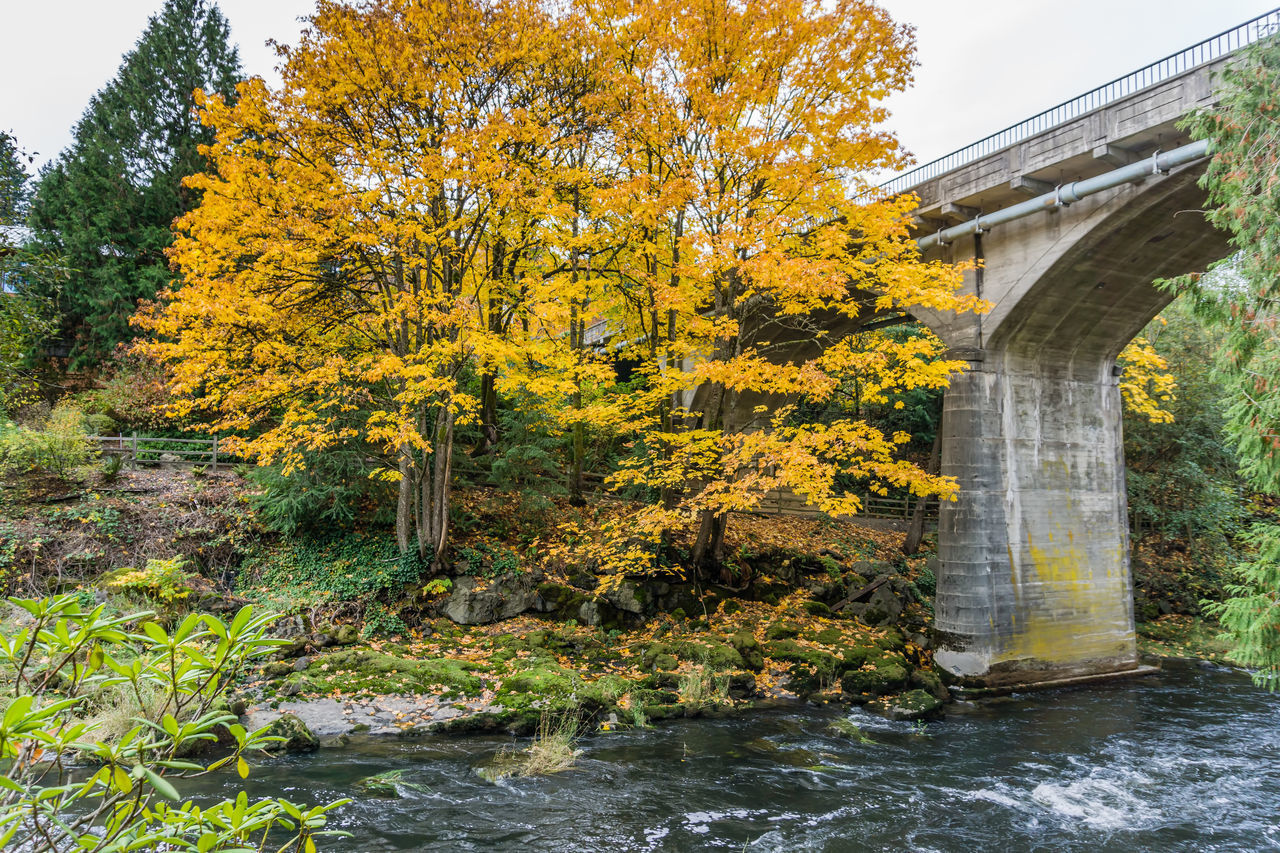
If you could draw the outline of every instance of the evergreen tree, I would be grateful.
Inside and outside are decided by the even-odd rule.
[[[1218,356],[1218,375],[1227,391],[1226,432],[1240,460],[1241,473],[1254,490],[1280,496],[1280,300],[1280,93],[1280,40],[1273,36],[1251,47],[1241,61],[1223,73],[1217,108],[1194,116],[1189,123],[1193,136],[1211,141],[1213,157],[1202,182],[1215,206],[1209,213],[1210,221],[1229,232],[1238,253],[1216,269],[1217,275],[1198,280],[1187,278],[1175,282],[1192,296],[1199,316],[1221,328],[1225,339]],[[1274,689],[1280,685],[1280,524],[1272,521],[1256,523],[1247,538],[1254,550],[1254,559],[1236,568],[1238,583],[1228,587],[1231,599],[1213,609],[1235,643],[1235,657],[1255,670],[1255,680]]]
[[[140,300],[152,298],[171,278],[164,252],[171,243],[170,223],[198,202],[198,193],[182,185],[184,178],[201,170],[205,163],[197,148],[212,141],[212,132],[201,126],[195,112],[194,90],[231,96],[241,75],[236,48],[229,44],[229,26],[217,6],[205,0],[169,0],[152,19],[132,51],[125,55],[116,77],[94,96],[74,131],[74,143],[42,174],[29,218],[41,248],[59,254],[73,272],[61,288],[62,336],[70,348],[73,367],[90,367],[132,336],[128,321]]]
[[[29,193],[29,176],[22,161],[26,158],[11,134],[0,132],[0,228],[12,227],[22,222],[25,216]]]
[[[21,149],[12,135],[0,132],[0,416],[6,415],[19,406],[33,398],[36,390],[35,378],[31,368],[36,352],[53,325],[53,315],[50,300],[29,294],[30,281],[45,275],[52,286],[56,286],[58,266],[48,258],[30,250],[24,223],[30,194],[30,178],[25,168],[32,158]]]

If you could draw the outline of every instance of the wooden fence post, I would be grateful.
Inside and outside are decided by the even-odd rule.
[[[138,438],[136,430],[132,433],[131,456],[130,454],[131,466],[134,471],[138,470]]]
[[[218,465],[218,437],[215,435],[212,440],[212,470],[216,473]]]

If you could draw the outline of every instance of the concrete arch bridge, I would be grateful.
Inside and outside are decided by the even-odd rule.
[[[919,244],[930,258],[982,261],[965,286],[995,306],[986,316],[943,316],[915,312],[968,366],[945,393],[940,469],[960,483],[959,501],[940,508],[936,661],[968,684],[983,686],[1055,682],[1138,670],[1135,639],[1117,355],[1171,298],[1152,286],[1152,280],[1198,270],[1230,253],[1226,238],[1205,221],[1206,194],[1196,184],[1206,165],[1206,149],[1176,127],[1183,115],[1214,103],[1214,76],[1244,46],[1277,31],[1278,9],[897,178],[887,188],[918,193]]]

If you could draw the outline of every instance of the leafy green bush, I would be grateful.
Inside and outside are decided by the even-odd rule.
[[[490,579],[517,574],[522,571],[518,555],[509,549],[492,545],[486,542],[481,542],[473,546],[460,546],[455,549],[455,568],[460,574]]]
[[[273,617],[257,615],[246,606],[228,623],[211,616],[190,615],[169,634],[144,613],[107,619],[102,606],[85,611],[75,595],[43,600],[7,599],[22,614],[25,624],[0,639],[0,675],[9,689],[0,727],[0,848],[32,851],[217,850],[255,850],[270,849],[315,850],[315,838],[339,833],[324,829],[328,812],[347,801],[309,808],[279,798],[250,801],[243,791],[234,798],[197,806],[183,797],[175,783],[234,766],[242,779],[250,773],[246,757],[279,741],[262,730],[248,733],[222,705],[225,689],[252,663],[282,644],[266,635]],[[100,699],[122,692],[137,697],[138,715],[127,730],[108,733],[101,720],[79,718]],[[232,743],[231,753],[211,761],[194,759],[199,749],[217,740],[220,734]],[[88,758],[96,767],[71,773]],[[130,625],[141,622],[141,632],[130,633]]]
[[[386,637],[402,635],[408,631],[407,627],[398,614],[380,602],[374,602],[366,608],[364,615],[364,624],[360,634],[365,638],[376,637]]]
[[[190,577],[183,568],[185,561],[181,555],[167,560],[149,559],[145,567],[117,575],[107,582],[107,588],[139,594],[166,609],[171,609],[192,593]]]
[[[390,505],[389,484],[369,477],[370,467],[361,453],[349,450],[306,453],[303,467],[286,475],[280,466],[264,466],[246,471],[246,476],[258,489],[249,502],[259,520],[269,529],[290,536],[302,533],[330,532],[335,529],[349,529],[367,505]]]
[[[287,543],[248,563],[242,576],[244,591],[254,593],[274,609],[294,614],[322,605],[344,605],[349,610],[365,612],[379,600],[391,600],[409,586],[417,584],[430,560],[425,563],[414,553],[401,556],[392,537],[364,534],[353,534],[337,539],[323,541],[298,540]]]
[[[65,480],[70,478],[74,471],[97,456],[98,450],[88,439],[82,414],[75,409],[60,407],[53,410],[47,422],[39,429],[7,423],[0,427],[0,468],[13,472],[40,471]]]

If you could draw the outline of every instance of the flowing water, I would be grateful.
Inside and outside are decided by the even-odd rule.
[[[1280,698],[1258,689],[1237,672],[1173,664],[1157,676],[1103,686],[1035,693],[952,707],[946,718],[924,726],[892,722],[860,712],[804,706],[587,736],[577,769],[551,777],[485,782],[473,768],[512,740],[509,736],[377,741],[262,764],[253,768],[251,794],[276,793],[304,803],[356,796],[334,821],[354,837],[324,844],[325,849],[357,851],[454,850],[515,851],[687,850],[812,851],[1131,851],[1280,850]],[[357,780],[390,770],[405,770],[400,799],[359,798]],[[858,724],[867,741],[837,735],[829,728],[842,715]]]

